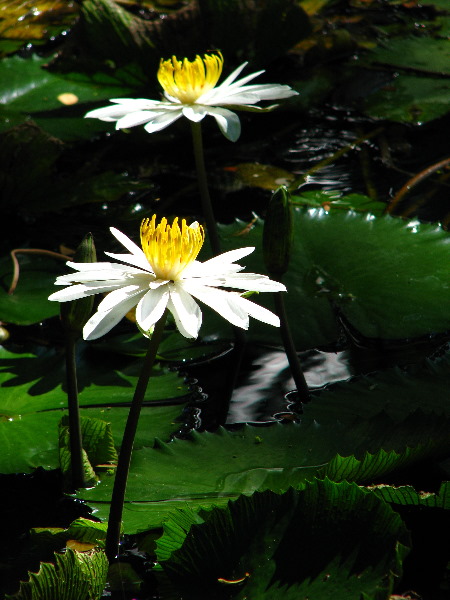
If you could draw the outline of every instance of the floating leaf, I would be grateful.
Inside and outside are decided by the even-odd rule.
[[[295,175],[284,169],[270,165],[255,163],[241,163],[232,166],[226,167],[226,171],[232,173],[239,184],[246,187],[256,187],[273,191],[282,185],[286,186],[294,181]]]
[[[337,484],[326,480],[308,484],[303,491],[291,491],[280,496],[268,492],[261,494],[255,493],[251,498],[241,497],[226,508],[215,509],[206,517],[206,522],[192,525],[181,549],[175,550],[163,564],[164,571],[181,586],[189,598],[207,598],[227,589],[239,591],[238,598],[274,600],[294,586],[296,598],[311,597],[317,598],[344,597],[349,600],[359,600],[364,593],[369,597],[386,597],[391,592],[396,576],[400,575],[402,560],[406,553],[409,540],[406,528],[399,516],[385,503],[354,485],[346,483]]]
[[[39,466],[50,469],[59,467],[58,440],[58,425],[67,403],[67,396],[63,387],[64,376],[62,355],[50,353],[39,358],[32,354],[16,354],[0,348],[0,386],[1,390],[0,409],[0,442],[2,449],[0,460],[0,473],[27,472]],[[139,372],[140,361],[133,361],[121,369],[116,367],[108,360],[102,363],[98,356],[95,366],[80,368],[80,390],[79,399],[82,415],[111,423],[112,433],[116,447],[120,446],[124,427],[128,412],[126,405],[130,403]],[[156,368],[146,395],[146,402],[163,401],[167,406],[143,407],[134,448],[152,445],[156,436],[166,439],[177,429],[176,421],[181,411],[180,404],[185,402],[189,389],[182,379],[174,372]]]
[[[347,211],[351,210],[357,212],[370,213],[376,216],[381,216],[384,212],[386,208],[386,203],[374,200],[365,195],[356,193],[343,195],[339,192],[323,190],[308,191],[301,192],[291,196],[293,206],[304,206],[321,209],[322,208],[328,212],[338,209]]]
[[[29,573],[29,582],[21,582],[20,590],[12,596],[6,595],[7,600],[41,600],[45,598],[58,598],[58,600],[99,600],[106,582],[108,567],[108,561],[103,551],[97,550],[82,553],[68,549],[63,555],[55,553],[55,564],[47,563],[41,563],[38,573]]]
[[[57,75],[43,68],[50,60],[34,55],[28,58],[14,56],[3,59],[0,64],[0,130],[4,130],[22,122],[32,116],[37,123],[42,125],[45,130],[62,139],[79,139],[99,130],[99,125],[96,120],[82,119],[87,110],[82,104],[89,102],[127,95],[132,89],[118,79],[101,77],[97,81],[94,76],[90,78],[67,74],[63,76]],[[75,106],[65,106],[59,96],[68,93],[73,94],[78,100]],[[106,130],[101,124],[100,129]]]
[[[315,392],[312,402],[302,406],[302,422],[333,422],[336,418],[349,425],[356,419],[362,418],[369,421],[382,411],[396,422],[400,422],[408,414],[417,410],[438,415],[450,416],[450,407],[447,400],[449,376],[450,353],[434,360],[425,360],[423,363],[402,368],[396,367],[384,370],[373,374],[357,376],[347,381],[330,384],[322,391]]]
[[[371,117],[409,123],[423,123],[447,115],[450,98],[450,84],[448,79],[422,77],[407,75],[402,73],[390,83],[384,86],[378,91],[368,97],[364,103],[364,112]]]
[[[68,28],[74,21],[79,13],[77,3],[72,1],[52,0],[10,0],[1,7],[0,34],[0,51],[4,53],[11,52],[30,42],[34,44],[45,41],[51,36],[55,36]]]
[[[397,67],[420,71],[437,75],[450,75],[450,51],[448,42],[444,40],[425,37],[406,37],[408,38],[392,39],[380,46],[369,54],[366,62],[391,65]]]
[[[294,339],[298,350],[329,344],[338,339],[339,331],[336,314],[341,313],[354,329],[366,338],[399,339],[418,337],[433,333],[444,333],[450,330],[450,314],[447,308],[450,302],[450,235],[438,226],[386,216],[378,217],[368,214],[318,209],[304,209],[296,208],[293,212],[294,235],[291,261],[284,280],[288,290],[285,302]],[[261,254],[262,222],[258,221],[248,228],[245,223],[237,221],[232,225],[221,227],[223,250],[247,246],[256,246],[258,250],[247,257],[245,262],[247,271],[264,272]],[[249,331],[253,339],[273,343],[279,341],[279,331],[252,320]],[[201,333],[205,335],[224,330],[224,324],[210,312],[205,317]],[[269,295],[260,293],[256,301],[273,309]]]
[[[100,470],[104,470],[108,464],[113,465],[117,463],[118,456],[113,441],[111,429],[111,424],[103,420],[85,417],[81,416],[80,421],[83,450],[83,466],[85,470],[85,481],[89,482],[93,485],[97,481],[96,472]],[[68,415],[64,415],[59,424],[59,447],[60,467],[66,481],[70,481],[71,473],[71,452],[70,443],[69,420]]]
[[[414,506],[434,508],[438,508],[448,510],[450,509],[450,482],[443,482],[438,493],[420,492],[416,491],[412,486],[405,486],[395,487],[388,485],[378,485],[371,488],[374,494],[386,501],[395,505],[408,506]]]
[[[446,456],[450,450],[448,435],[448,419],[418,412],[413,414],[396,424],[382,412],[369,421],[355,420],[350,427],[338,422],[281,425],[277,424],[266,428],[247,426],[231,433],[221,429],[216,433],[192,433],[192,441],[175,440],[169,444],[161,444],[156,448],[143,448],[133,453],[124,514],[125,533],[130,533],[158,526],[161,518],[177,505],[172,500],[194,507],[216,505],[225,498],[267,489],[283,491],[292,485],[301,485],[315,476],[330,475],[349,478],[353,475],[359,481],[370,483],[373,479],[404,465],[431,456]],[[94,490],[80,490],[78,496],[97,508],[99,517],[107,518],[113,478],[107,476]],[[343,469],[338,455],[356,458],[361,463],[347,463]]]
[[[10,256],[0,259],[0,313],[3,322],[21,325],[27,325],[36,323],[59,314],[59,305],[48,301],[49,291],[53,288],[56,277],[62,273],[62,262],[51,258],[41,256],[24,254],[18,256],[20,267],[20,278],[16,289],[12,295],[7,294],[13,278],[13,263]]]

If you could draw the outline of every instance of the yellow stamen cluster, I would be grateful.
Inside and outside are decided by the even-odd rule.
[[[140,233],[142,248],[149,263],[158,279],[170,280],[174,281],[180,279],[185,268],[196,259],[204,241],[205,235],[203,227],[197,223],[188,226],[184,218],[180,228],[177,216],[170,227],[166,218],[162,218],[161,222],[156,226],[156,214],[150,219],[144,219],[141,224]]]
[[[223,64],[223,59],[222,55],[219,51],[217,54],[205,54],[203,58],[198,55],[192,62],[185,58],[181,61],[174,56],[170,59],[165,60],[161,59],[157,77],[166,94],[177,99],[184,104],[192,104],[204,93],[214,88],[221,75]]]

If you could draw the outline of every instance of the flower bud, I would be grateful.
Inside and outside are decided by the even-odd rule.
[[[77,336],[81,336],[82,331],[92,312],[94,300],[94,296],[89,296],[61,304],[61,318],[65,329],[72,334]],[[88,233],[82,241],[77,249],[73,258],[73,262],[96,262],[96,252],[92,234]]]
[[[263,251],[264,261],[268,272],[277,278],[281,277],[287,270],[290,258],[292,239],[292,220],[290,202],[290,195],[286,187],[280,186],[274,193],[269,203],[264,225],[263,236]]]

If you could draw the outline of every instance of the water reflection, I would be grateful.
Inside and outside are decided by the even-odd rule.
[[[233,394],[228,413],[227,424],[242,422],[267,421],[273,421],[275,413],[286,410],[285,394],[295,388],[285,353],[281,350],[262,350],[252,363],[252,368],[248,370],[240,381]],[[313,350],[300,354],[305,373],[306,380],[310,389],[321,387],[327,383],[349,378],[352,374],[347,352],[329,353]]]

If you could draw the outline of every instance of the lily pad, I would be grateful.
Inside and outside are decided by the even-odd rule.
[[[49,355],[39,358],[32,354],[17,354],[0,349],[0,385],[1,389],[0,412],[0,442],[3,450],[0,459],[0,473],[28,472],[39,465],[49,469],[59,467],[58,438],[58,425],[67,405],[67,397],[64,390],[63,359],[61,355]],[[123,370],[112,368],[111,363],[90,380],[91,375],[97,371],[102,362],[98,361],[94,370],[81,369],[79,402],[81,406],[81,415],[110,423],[115,446],[119,449],[128,412],[127,406],[131,401],[139,370],[140,360],[129,363]],[[166,439],[177,429],[176,422],[189,392],[187,385],[176,373],[156,368],[146,395],[146,402],[165,402],[167,406],[143,407],[135,443],[135,448],[153,445],[155,437]]]
[[[447,40],[437,39],[425,37],[410,37],[390,40],[385,45],[381,45],[369,54],[367,62],[374,64],[385,64],[407,69],[421,71],[438,75],[450,75],[450,49]]]
[[[16,289],[12,295],[7,294],[13,278],[13,263],[10,257],[0,258],[0,317],[3,322],[21,325],[29,325],[60,314],[60,305],[48,301],[49,292],[53,289],[55,278],[63,272],[60,261],[42,256],[19,255],[18,259],[20,264],[20,278]]]
[[[108,569],[108,561],[103,551],[96,549],[89,552],[79,552],[68,549],[64,554],[54,554],[55,564],[49,563],[41,563],[37,573],[29,573],[29,581],[21,582],[20,591],[12,596],[7,595],[7,600],[34,600],[45,597],[56,597],[60,600],[92,600],[99,597],[105,585]]]
[[[289,270],[283,280],[288,290],[285,299],[289,321],[297,349],[307,349],[335,342],[340,334],[336,314],[341,313],[354,329],[367,338],[398,339],[412,338],[434,333],[446,333],[450,328],[450,317],[447,307],[450,301],[450,235],[438,226],[386,216],[378,217],[369,214],[332,210],[295,208],[293,212],[294,236]],[[221,227],[223,250],[254,245],[258,249],[245,259],[246,271],[259,273],[264,272],[262,257],[262,221],[257,221],[250,227],[238,221],[231,225]],[[252,338],[267,343],[279,343],[278,330],[252,320],[249,333]],[[223,323],[209,311],[201,331],[206,336],[223,331]],[[260,294],[253,300],[274,310],[268,294]]]
[[[38,44],[46,41],[51,36],[55,36],[61,33],[69,27],[77,17],[79,10],[76,2],[72,1],[54,0],[10,0],[1,7],[0,32],[0,53],[9,53],[28,43]]]
[[[435,78],[407,75],[402,73],[378,91],[367,98],[364,103],[364,112],[372,117],[402,122],[419,124],[447,115],[450,98],[450,84],[448,78]]]
[[[62,139],[77,139],[91,136],[93,132],[100,130],[97,120],[82,119],[87,110],[82,104],[95,101],[124,96],[130,93],[134,88],[126,85],[119,79],[120,75],[107,77],[103,75],[89,77],[73,74],[57,75],[44,68],[50,59],[33,55],[28,58],[14,56],[3,59],[0,64],[0,130],[5,130],[31,117],[39,124],[43,124],[46,131]],[[74,101],[71,106],[65,106],[63,99],[65,94],[72,94]],[[72,126],[68,126],[67,120],[73,121]],[[100,124],[100,129],[108,129]]]
[[[301,491],[290,491],[280,496],[268,492],[261,494],[256,493],[250,498],[242,497],[225,507],[203,515],[207,522],[192,525],[181,548],[174,551],[168,560],[162,563],[165,572],[184,589],[188,598],[203,598],[215,596],[231,585],[238,593],[236,598],[277,599],[282,595],[294,598],[313,597],[319,599],[334,597],[344,597],[349,600],[359,600],[363,595],[369,598],[386,597],[392,590],[396,575],[400,574],[402,558],[406,555],[409,538],[406,528],[400,517],[385,503],[354,485],[346,483],[337,484],[327,480],[314,482]]]
[[[396,424],[381,412],[376,418],[369,421],[355,421],[350,428],[338,422],[282,425],[278,424],[266,428],[247,426],[231,433],[221,429],[216,433],[194,433],[191,442],[176,440],[169,444],[160,444],[155,448],[143,448],[133,453],[124,514],[124,527],[127,534],[158,526],[158,521],[174,507],[174,500],[196,506],[214,506],[223,499],[267,489],[283,491],[292,485],[302,485],[313,477],[326,475],[330,464],[329,473],[349,477],[353,473],[359,481],[370,482],[374,475],[379,476],[405,464],[431,456],[445,456],[450,450],[447,432],[448,420],[438,416],[415,413]],[[97,509],[97,516],[107,518],[114,477],[106,477],[95,489],[79,491],[78,496]],[[364,461],[356,468],[337,468],[337,454]],[[377,453],[382,449],[391,455],[368,457],[367,453]],[[430,438],[434,440],[432,446],[428,444]],[[410,447],[418,447],[412,454]]]

